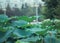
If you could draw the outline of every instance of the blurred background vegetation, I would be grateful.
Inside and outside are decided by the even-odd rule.
[[[39,2],[38,13],[40,17],[42,15],[41,19],[42,17],[45,18],[51,18],[49,19],[55,18],[60,19],[60,1],[58,0],[43,0],[44,4],[43,7]],[[16,7],[11,8],[10,4],[8,2],[6,8],[6,13],[9,17],[12,16],[35,16],[36,10],[35,12],[35,7],[32,7],[27,4],[29,3],[22,4],[21,8],[18,8],[16,3],[15,6]],[[4,14],[4,11],[1,7],[2,7],[4,6],[0,6],[0,10],[0,14]],[[1,3],[0,2],[0,4],[1,4]],[[24,6],[25,6],[25,7],[24,8]]]

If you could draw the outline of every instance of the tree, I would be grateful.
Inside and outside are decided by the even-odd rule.
[[[60,19],[60,0],[56,0],[58,1],[58,4],[55,10],[56,16],[55,17],[59,19]]]
[[[8,16],[12,16],[12,11],[10,7],[9,2],[6,8],[6,13]]]
[[[3,14],[4,12],[1,8],[0,10],[0,14]]]
[[[45,13],[44,14],[46,17],[51,19],[56,18],[54,17],[58,14],[55,12],[57,8],[59,2],[56,0],[43,0],[45,3]],[[46,16],[46,15],[47,15],[48,16]]]
[[[21,16],[21,14],[20,10],[17,6],[17,4],[15,4],[15,6],[13,10],[13,16]]]
[[[3,14],[5,12],[2,10],[2,6],[1,3],[3,2],[0,2],[0,14]]]
[[[22,5],[21,12],[21,15],[30,16],[35,15],[34,8],[31,7],[26,4],[28,3],[25,3],[25,8],[23,3]]]

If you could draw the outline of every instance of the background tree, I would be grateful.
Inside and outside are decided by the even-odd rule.
[[[3,2],[0,2],[0,14],[3,14],[4,12],[2,9],[2,4],[1,3]]]
[[[22,5],[21,12],[22,15],[29,16],[35,15],[35,13],[34,8],[27,5],[27,3],[25,3],[25,8],[23,3]]]
[[[15,7],[13,9],[13,16],[23,16],[19,13],[21,13],[20,10],[17,6],[17,4],[15,4]]]
[[[12,16],[13,15],[12,12],[10,5],[8,4],[6,8],[6,13],[8,16]]]
[[[4,12],[1,8],[0,10],[0,14],[3,14]]]
[[[45,10],[44,8],[45,12],[44,15],[48,18],[52,19],[56,17],[55,16],[58,14],[56,13],[58,4],[59,3],[58,0],[43,0],[45,3],[45,7],[44,5]],[[43,12],[44,12],[44,11],[43,10]]]

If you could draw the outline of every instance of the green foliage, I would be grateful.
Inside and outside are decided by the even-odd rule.
[[[1,14],[0,17],[0,22],[6,22],[8,20],[8,16],[7,16],[3,14]]]
[[[55,22],[55,28],[60,29],[60,20],[58,19],[56,19]]]
[[[60,4],[59,6],[60,2],[59,0],[44,0],[45,4],[45,6],[43,6],[43,9],[45,10],[42,11],[43,13],[46,17],[51,19],[56,18],[60,18],[60,11],[59,13],[60,9],[59,11],[60,7]]]
[[[0,15],[0,23],[1,25],[0,25],[0,33],[3,35],[0,35],[1,37],[0,38],[1,39],[0,42],[2,43],[3,42],[6,41],[8,38],[11,37],[11,33],[13,35],[15,34],[15,36],[21,33],[21,35],[24,35],[22,36],[23,37],[25,34],[24,34],[24,31],[25,31],[26,34],[28,35],[27,33],[29,33],[24,30],[21,30],[21,32],[19,33],[20,30],[18,30],[18,29],[22,29],[20,27],[24,26],[24,25],[26,25],[28,22],[25,21],[23,20],[13,21],[11,19],[13,19],[13,18],[10,19],[10,18],[8,18],[8,16],[5,15]],[[13,32],[17,31],[17,34],[14,33]],[[2,25],[3,24],[3,25]],[[8,25],[9,24],[9,25]],[[7,25],[7,26],[6,25]],[[17,30],[16,30],[17,29]],[[22,32],[23,32],[23,33]],[[29,32],[30,33],[30,32]],[[3,34],[2,33],[3,33]],[[19,36],[20,37],[20,36]]]
[[[46,36],[46,35],[48,31],[52,31],[52,28],[54,30],[59,28],[60,30],[60,20],[56,20],[58,19],[54,20],[55,25],[53,25],[53,21],[49,19],[43,21],[39,24],[40,23],[36,24],[31,24],[29,23],[28,25],[28,22],[24,20],[19,18],[18,20],[15,16],[15,18],[13,17],[11,17],[11,18],[5,15],[2,16],[1,14],[0,17],[1,18],[3,19],[0,19],[1,20],[0,23],[1,24],[0,27],[0,35],[1,33],[0,38],[0,43],[4,43],[2,42],[9,43],[23,43],[26,42],[24,43],[35,42],[33,43],[37,42],[37,41],[42,39],[42,37]],[[7,18],[4,18],[5,17]],[[14,20],[15,19],[17,20]],[[5,20],[6,20],[6,21],[5,22]],[[2,21],[4,22],[1,22]],[[3,24],[3,25],[2,26],[2,24]],[[41,36],[41,37],[40,38],[40,36]],[[22,42],[22,41],[23,41],[24,42]]]
[[[26,16],[15,16],[10,18],[14,18],[18,20],[24,20],[28,22],[31,22],[37,18],[33,16],[30,17]]]
[[[27,22],[23,20],[20,20],[12,22],[12,24],[11,25],[15,27],[21,27],[27,24]]]
[[[30,42],[26,42],[18,40],[17,39],[16,43],[28,43]]]

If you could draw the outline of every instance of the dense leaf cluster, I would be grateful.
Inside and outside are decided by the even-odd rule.
[[[60,1],[58,0],[42,0],[46,3],[43,5],[46,5],[42,8],[44,8],[44,12],[43,10],[45,16],[48,18],[52,19],[57,18],[59,19],[60,17]]]
[[[57,29],[59,29],[60,27],[59,21],[60,22],[59,20],[55,20],[55,24],[57,25],[53,25],[52,23],[53,21],[49,19],[45,20],[40,23],[36,24],[29,24],[31,23],[28,24],[27,20],[18,19],[14,17],[9,17],[6,15],[1,14],[0,17],[0,43],[34,43],[43,42],[41,41],[45,42],[47,42],[42,40],[47,40],[48,38],[51,39],[49,37],[47,38],[44,36],[51,36],[46,33],[49,33],[50,30],[52,33],[52,37],[55,37],[53,40],[55,40],[56,36],[55,38],[56,33],[57,33]],[[58,27],[59,28],[57,28],[57,27]]]

